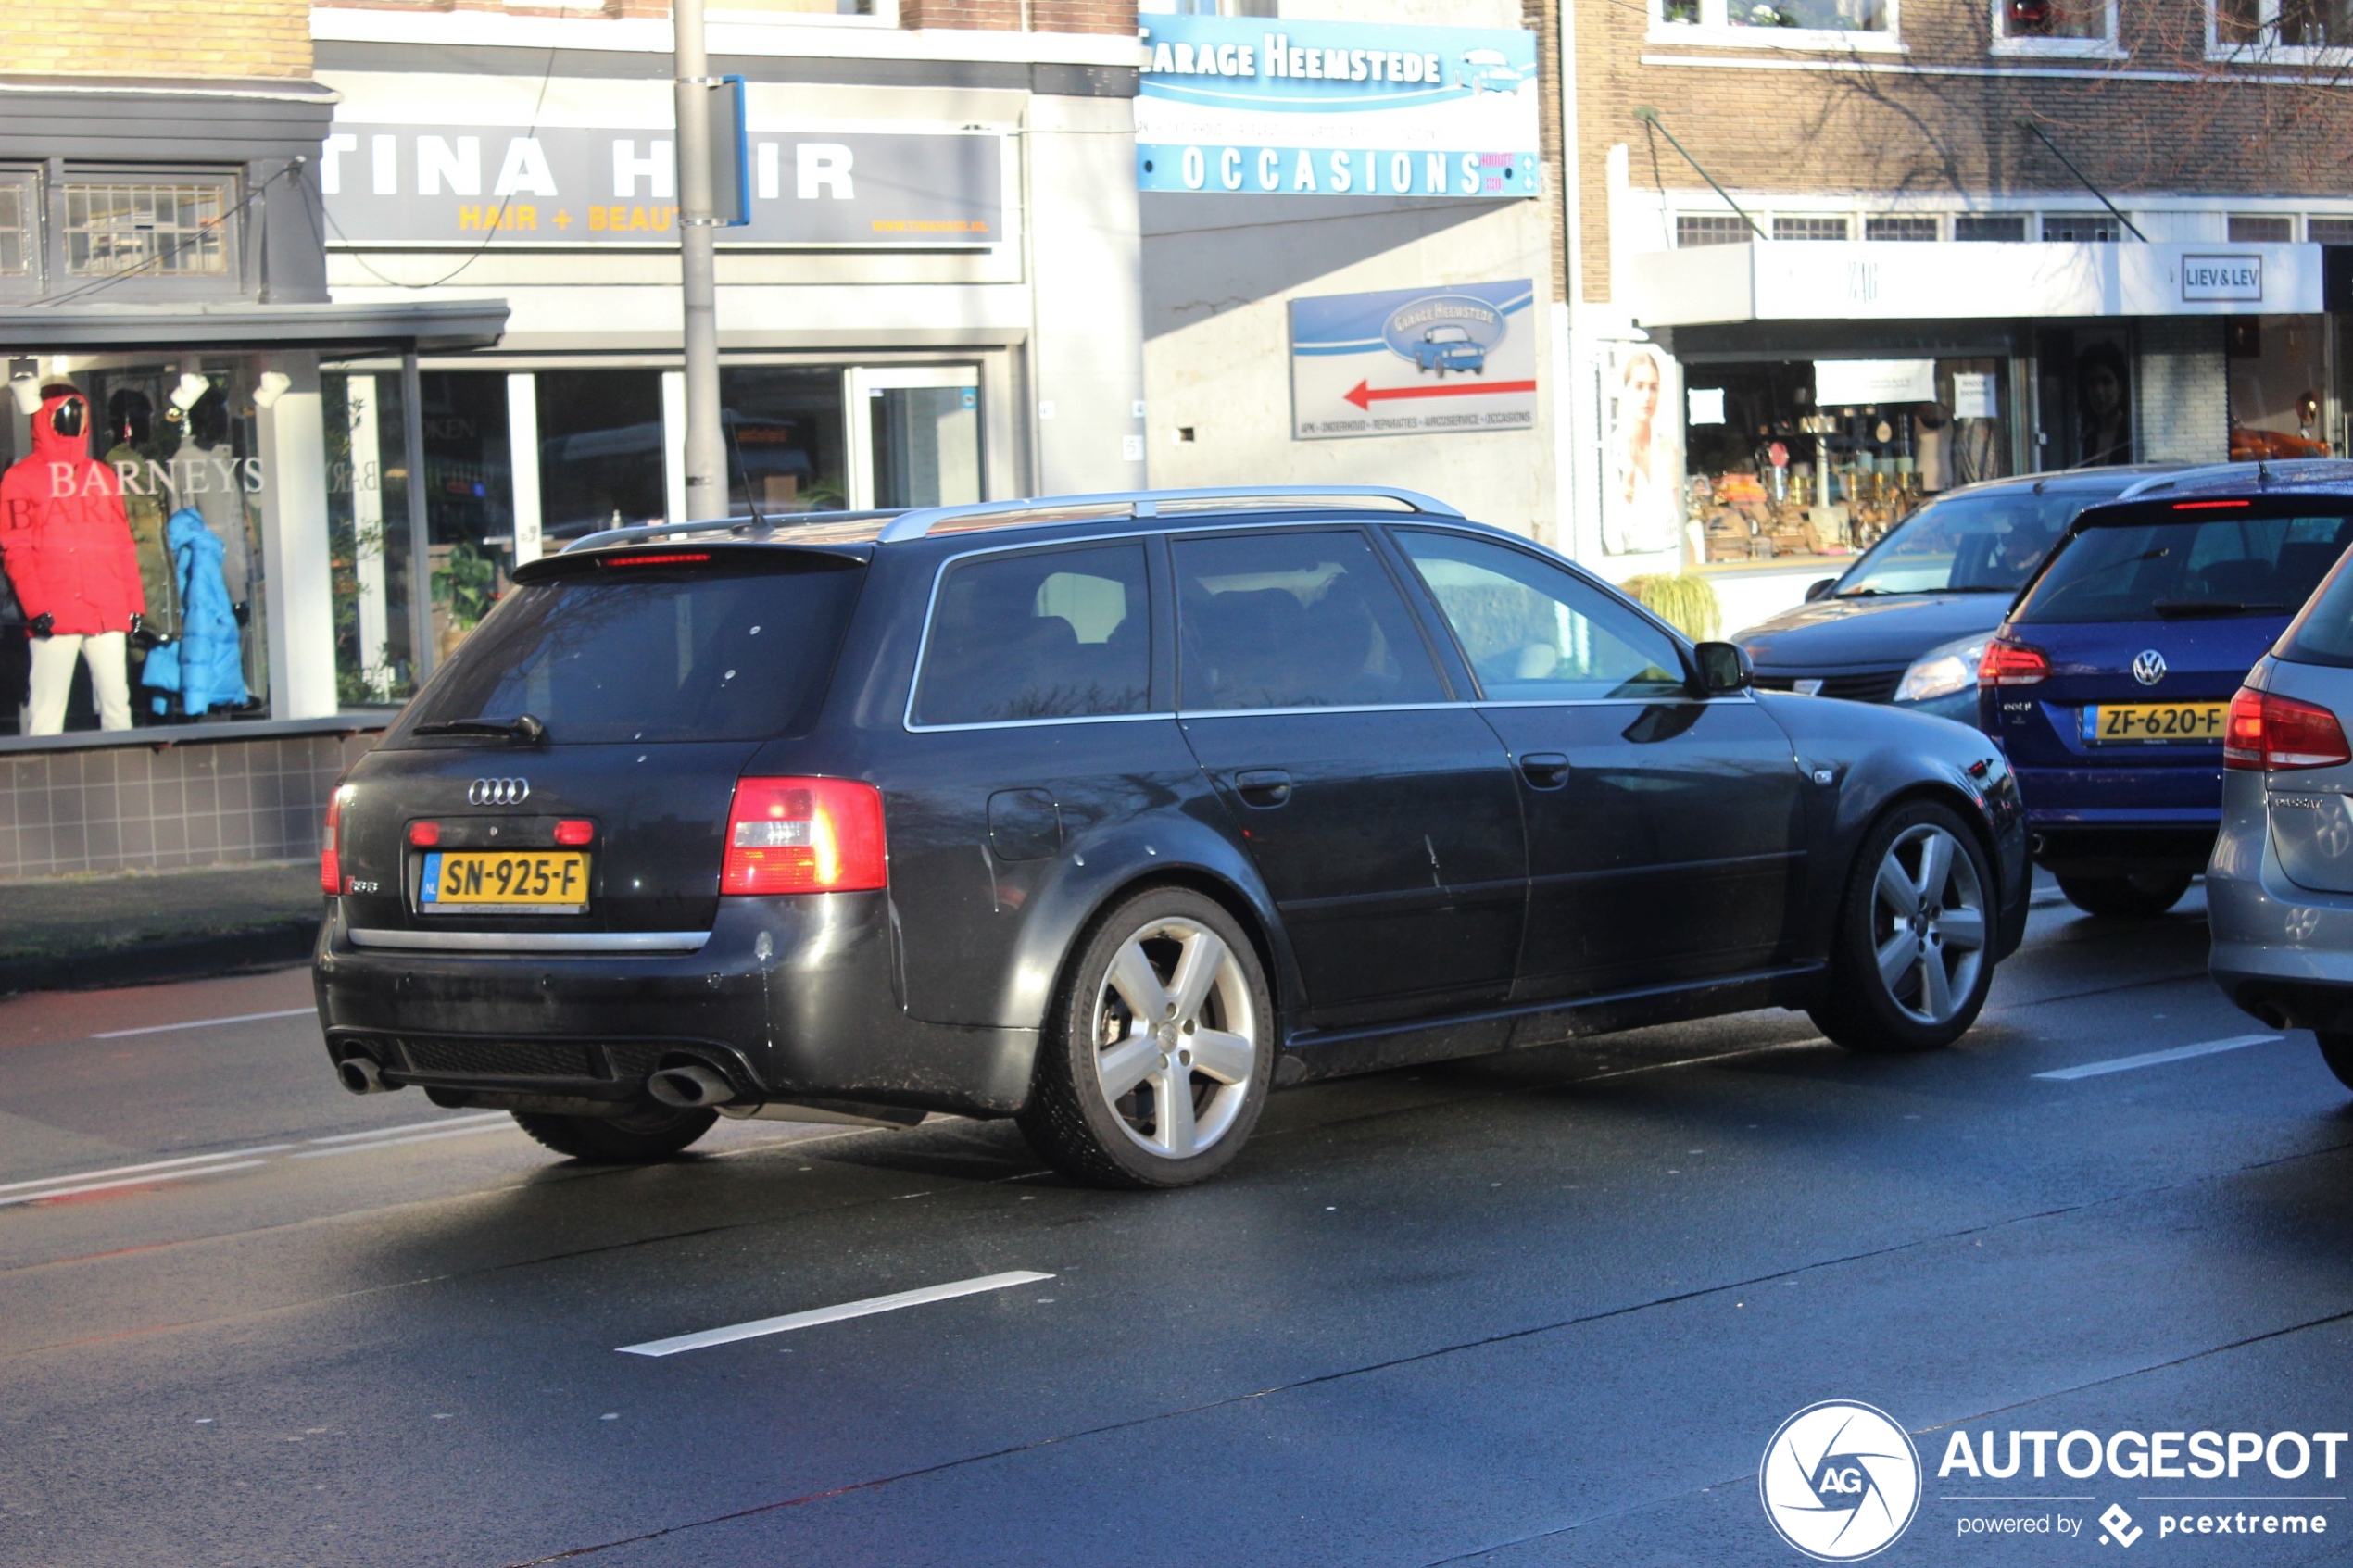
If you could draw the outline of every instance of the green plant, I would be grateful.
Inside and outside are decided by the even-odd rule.
[[[1619,584],[1623,591],[1695,641],[1710,641],[1721,636],[1721,610],[1713,584],[1704,577],[1686,573],[1638,575]]]
[[[469,541],[452,546],[445,565],[433,572],[432,592],[434,604],[447,607],[449,625],[459,630],[471,630],[489,609],[497,579],[497,565]]]

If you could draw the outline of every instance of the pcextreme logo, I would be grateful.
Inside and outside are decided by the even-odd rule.
[[[1922,1469],[1919,1455],[1905,1429],[1879,1409],[1854,1401],[1828,1400],[1810,1406],[1786,1420],[1768,1443],[1759,1471],[1760,1498],[1768,1521],[1790,1547],[1818,1561],[1843,1562],[1869,1558],[1896,1541],[1910,1524],[1920,1499]]]

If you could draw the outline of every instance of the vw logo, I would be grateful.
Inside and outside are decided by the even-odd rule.
[[[468,790],[468,803],[474,806],[519,806],[526,800],[530,793],[529,781],[522,778],[484,778],[473,781]]]
[[[2133,661],[2132,671],[2137,682],[2146,686],[2154,686],[2163,679],[2167,671],[2166,662],[2161,653],[2154,649],[2147,649],[2137,655]]]
[[[1900,1537],[1912,1521],[1921,1495],[1921,1468],[1918,1453],[1906,1431],[1883,1411],[1858,1402],[1833,1400],[1812,1405],[1787,1420],[1769,1441],[1758,1474],[1761,1500],[1773,1528],[1795,1549],[1820,1562],[1851,1562],[1872,1556]]]

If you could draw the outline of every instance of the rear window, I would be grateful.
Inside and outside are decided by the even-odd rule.
[[[2353,517],[2302,502],[2266,499],[2246,504],[2168,503],[2132,508],[2083,529],[2058,553],[2013,618],[2022,623],[2080,623],[2289,614],[2299,607],[2353,539]]]
[[[2070,521],[2088,506],[2112,498],[2115,493],[2038,494],[2022,484],[2015,489],[1956,495],[1937,500],[1911,516],[1848,572],[1837,590],[1839,596],[1949,592],[2015,593],[2044,558]]]
[[[814,719],[861,581],[860,563],[837,558],[773,552],[774,560],[706,565],[598,567],[518,586],[479,625],[410,707],[409,727],[469,720],[504,721],[528,714],[545,724],[552,745],[758,739],[796,733]]]
[[[924,725],[1009,722],[1143,712],[1150,696],[1150,614],[1144,551],[1140,543],[987,557],[952,566],[942,578],[928,633],[912,710],[913,722]]]
[[[2293,662],[2353,668],[2353,571],[2340,571],[2313,597],[2280,644],[2280,656]]]

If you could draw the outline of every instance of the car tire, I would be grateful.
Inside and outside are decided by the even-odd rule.
[[[2118,876],[2058,875],[2056,880],[2067,899],[2084,912],[2097,916],[2126,919],[2150,919],[2166,913],[2180,900],[2193,881],[2193,872],[2147,872]]]
[[[2353,1035],[2320,1033],[2316,1037],[2323,1061],[2340,1083],[2353,1090]]]
[[[527,1135],[552,1151],[586,1163],[618,1165],[653,1163],[673,1157],[703,1136],[717,1121],[717,1111],[705,1108],[673,1109],[656,1105],[615,1119],[515,1111],[512,1118]]]
[[[1993,948],[1999,905],[1998,885],[1975,835],[1956,810],[1934,801],[1918,801],[1891,810],[1864,835],[1837,915],[1824,994],[1808,1013],[1826,1036],[1852,1051],[1877,1053],[1915,1052],[1945,1047],[1968,1030],[1982,1007],[1994,970]]]
[[[1126,898],[1093,922],[1070,963],[1038,1048],[1030,1093],[1017,1123],[1036,1151],[1058,1170],[1089,1185],[1135,1189],[1172,1188],[1203,1181],[1231,1162],[1253,1128],[1271,1086],[1277,1036],[1272,998],[1255,947],[1224,907],[1190,889],[1160,885]]]

